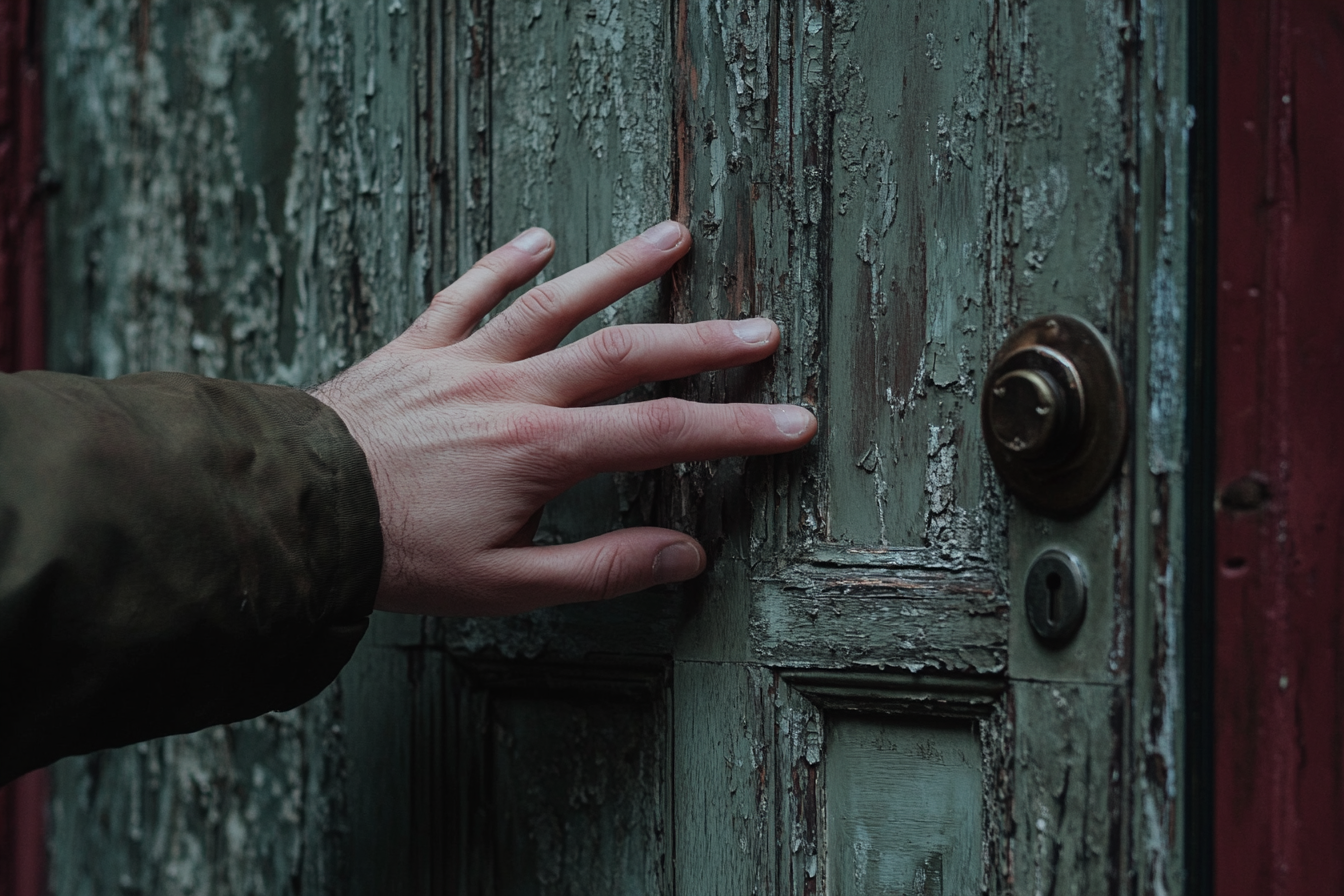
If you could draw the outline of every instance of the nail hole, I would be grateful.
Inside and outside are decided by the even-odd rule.
[[[1245,568],[1246,564],[1245,558],[1236,556],[1227,558],[1224,562],[1224,568],[1229,571],[1237,571]]]

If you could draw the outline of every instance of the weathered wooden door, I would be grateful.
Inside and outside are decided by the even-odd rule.
[[[1171,892],[1182,884],[1180,625],[1186,262],[1186,4],[999,0],[742,0],[302,0],[276,5],[235,0],[49,0],[47,16],[54,359],[65,368],[107,376],[153,365],[302,385],[329,375],[400,331],[435,290],[487,249],[534,223],[559,237],[558,271],[669,215],[689,223],[697,244],[685,265],[594,323],[768,314],[781,324],[784,347],[770,364],[644,390],[712,400],[766,397],[815,407],[823,426],[815,445],[790,457],[716,462],[594,480],[549,508],[541,539],[570,539],[641,520],[685,527],[705,540],[712,568],[689,588],[499,620],[379,619],[354,662],[325,696],[296,712],[64,763],[54,777],[55,892],[636,894],[899,894]],[[1030,513],[1007,495],[985,456],[978,419],[985,366],[1014,325],[1046,312],[1080,315],[1106,334],[1122,363],[1132,424],[1119,477],[1087,514],[1066,523]],[[1027,565],[1051,546],[1077,555],[1089,580],[1086,620],[1067,646],[1047,649],[1027,627],[1021,597]]]

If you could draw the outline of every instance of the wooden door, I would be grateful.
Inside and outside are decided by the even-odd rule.
[[[669,214],[689,223],[697,244],[686,264],[593,322],[770,315],[785,335],[773,362],[636,393],[800,402],[818,410],[822,436],[790,457],[714,462],[593,480],[548,509],[539,538],[565,540],[644,520],[690,529],[710,549],[711,569],[691,587],[496,621],[382,617],[337,685],[300,711],[63,763],[54,778],[54,887],[59,894],[116,886],[152,892],[855,894],[1169,892],[1182,886],[1181,650],[1187,131],[1185,3],[634,0],[311,0],[276,6],[233,0],[49,0],[49,156],[61,189],[53,208],[53,355],[63,367],[104,376],[152,366],[299,384],[327,376],[395,334],[453,273],[530,223],[553,229],[561,271]],[[1042,313],[1074,313],[1101,328],[1121,359],[1133,423],[1120,476],[1092,510],[1067,523],[1036,516],[1007,496],[987,460],[978,425],[980,385],[998,344],[1016,324]],[[1049,546],[1071,550],[1087,568],[1089,605],[1081,631],[1065,648],[1046,649],[1027,628],[1020,598],[1027,565]]]

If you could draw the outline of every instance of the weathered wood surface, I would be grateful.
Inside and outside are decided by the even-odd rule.
[[[45,367],[45,262],[42,167],[43,144],[41,42],[36,0],[6,3],[0,10],[0,170],[5,173],[0,179],[0,373]],[[49,776],[45,770],[37,770],[0,788],[0,893],[10,896],[36,896],[45,891],[46,867],[45,839]]]
[[[991,674],[1006,671],[1008,658],[1008,605],[992,568],[954,563],[911,550],[889,560],[883,554],[870,552],[831,553],[805,564],[790,565],[772,577],[753,580],[751,598],[751,631],[755,655],[764,663],[789,667],[870,667]]]
[[[7,3],[0,12],[0,168],[6,175],[0,182],[0,372],[42,368],[45,363],[45,264],[42,154],[43,132],[41,39],[35,0]]]
[[[55,892],[564,892],[853,893],[885,873],[995,893],[1179,887],[1178,661],[1181,417],[1182,168],[1184,19],[1168,5],[744,0],[399,0],[390,4],[311,0],[272,6],[236,0],[50,0],[49,164],[61,190],[52,206],[53,354],[59,367],[106,376],[156,366],[302,385],[329,375],[395,334],[455,271],[529,224],[550,226],[560,243],[549,277],[669,214],[689,223],[697,243],[687,264],[590,323],[770,315],[785,335],[773,361],[661,387],[689,399],[798,401],[819,411],[822,437],[793,456],[682,465],[659,474],[600,477],[547,510],[539,538],[559,542],[646,520],[694,531],[709,547],[711,570],[676,598],[665,592],[508,620],[381,619],[336,687],[298,712],[64,763],[55,780]],[[985,364],[1013,323],[1051,309],[1094,319],[1117,345],[1137,406],[1133,453],[1116,488],[1084,519],[1063,526],[1028,515],[1002,493],[982,453],[976,407]],[[862,728],[908,743],[947,741],[967,760],[930,792],[959,794],[981,842],[946,847],[940,872],[894,820],[862,860],[842,826],[872,813],[841,783],[830,830],[827,787],[876,761],[850,734]],[[1027,631],[1018,596],[1026,564],[1043,546],[1063,543],[1086,560],[1093,592],[1085,631],[1068,651],[1046,652]]]
[[[1344,80],[1344,3],[1248,0],[1220,5],[1217,40],[1219,63],[1217,282],[1217,462],[1214,570],[1216,605],[1213,891],[1304,892],[1339,890],[1344,875],[1344,718],[1344,481],[1339,462],[1344,431],[1337,386],[1344,371],[1344,200],[1344,111],[1338,91]]]
[[[981,887],[982,779],[980,745],[971,722],[929,722],[913,725],[869,717],[842,717],[828,725],[825,749],[825,769],[827,792],[828,892],[837,896],[864,896],[895,893],[928,894],[971,893]]]

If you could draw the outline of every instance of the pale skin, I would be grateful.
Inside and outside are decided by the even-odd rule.
[[[678,462],[789,451],[810,441],[817,429],[812,413],[791,405],[693,403],[671,398],[600,406],[637,385],[757,362],[775,352],[781,334],[765,319],[614,326],[560,348],[559,344],[581,321],[633,290],[661,276],[691,248],[687,228],[668,220],[574,270],[534,287],[485,325],[477,325],[507,294],[535,277],[555,253],[551,235],[535,227],[480,260],[463,277],[435,296],[429,308],[398,338],[313,393],[338,413],[369,460],[381,513],[385,558],[376,606],[383,610],[440,615],[503,615],[564,603],[604,599],[698,576],[706,564],[705,550],[692,538],[674,530],[651,527],[627,528],[572,544],[540,546],[532,544],[543,505],[586,477],[603,472],[647,470]]]

